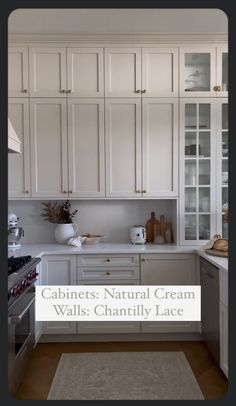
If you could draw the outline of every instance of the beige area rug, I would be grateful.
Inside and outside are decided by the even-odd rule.
[[[62,354],[61,358],[48,395],[48,400],[153,400],[169,399],[174,400],[203,400],[204,398],[190,366],[183,352],[108,352],[106,353],[78,353]]]

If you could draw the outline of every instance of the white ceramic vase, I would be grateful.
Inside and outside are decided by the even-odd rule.
[[[73,223],[69,223],[67,224],[57,224],[54,231],[56,241],[61,244],[66,244],[69,238],[73,237],[78,231],[78,225]]]

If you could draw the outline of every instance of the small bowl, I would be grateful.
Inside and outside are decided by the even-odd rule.
[[[86,234],[82,236],[86,238],[85,239],[84,244],[94,244],[98,243],[102,240],[103,240],[105,236],[103,235],[96,235],[88,234],[88,237]]]

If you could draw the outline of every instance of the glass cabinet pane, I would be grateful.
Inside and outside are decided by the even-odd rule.
[[[196,240],[197,238],[196,220],[196,215],[185,215],[185,239],[188,240]]]
[[[210,188],[201,188],[200,186],[199,191],[199,212],[210,212]]]
[[[205,104],[201,103],[200,105],[199,103],[199,129],[210,129],[210,104]]]
[[[222,129],[224,130],[228,130],[228,106],[227,104],[223,104],[222,107]]]
[[[228,91],[228,53],[222,53],[222,90],[224,91]]]
[[[185,185],[192,185],[192,186],[196,185],[196,161],[192,160],[187,160],[189,161],[185,161]]]
[[[210,132],[199,132],[199,156],[204,157],[209,157],[210,155]]]
[[[199,215],[199,239],[202,240],[209,240],[210,238],[210,215],[209,215],[201,214],[203,215]]]
[[[197,136],[196,132],[186,132],[185,135],[185,155],[186,157],[190,156],[194,156],[194,158],[197,154],[197,150],[196,148],[197,142],[196,144]]]
[[[199,160],[199,185],[210,185],[210,160]]]
[[[223,160],[222,163],[222,184],[224,185],[228,185],[228,160]]]
[[[195,104],[186,104],[185,107],[185,128],[188,129],[196,129],[197,125],[197,105]]]
[[[226,131],[227,132],[222,132],[222,157],[228,157],[228,132]]]
[[[210,53],[185,53],[185,91],[210,91]]]
[[[196,188],[186,188],[185,191],[185,212],[196,212],[197,203],[196,202]]]

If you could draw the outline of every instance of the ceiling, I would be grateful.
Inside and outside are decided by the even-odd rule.
[[[215,33],[226,34],[228,30],[228,22],[227,17],[224,12],[218,9],[80,9],[18,9],[12,12],[9,18],[9,33],[20,34],[108,34],[112,34],[167,33],[191,33],[195,34],[202,33]]]

